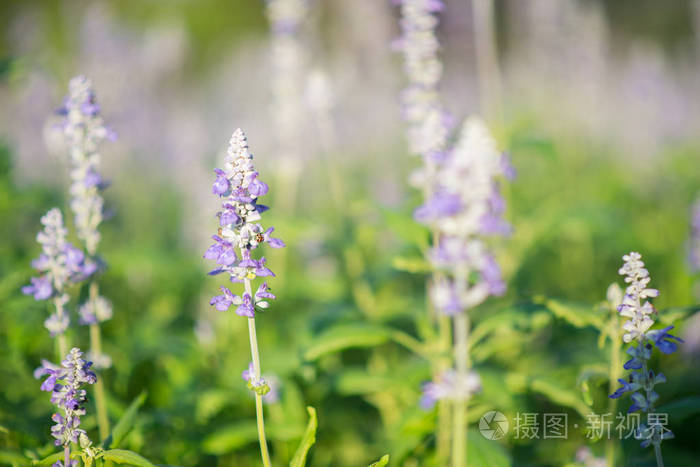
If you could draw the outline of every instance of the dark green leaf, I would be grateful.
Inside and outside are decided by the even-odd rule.
[[[692,396],[669,403],[656,409],[657,413],[664,413],[668,414],[668,417],[671,422],[676,423],[680,422],[699,413],[700,413],[700,396]]]
[[[133,427],[138,411],[145,401],[147,396],[146,392],[143,392],[135,398],[117,423],[108,437],[103,443],[103,448],[107,449],[117,447],[128,434]]]

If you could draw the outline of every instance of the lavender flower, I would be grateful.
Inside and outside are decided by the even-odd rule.
[[[649,288],[650,278],[639,253],[633,252],[623,256],[624,263],[618,272],[625,277],[625,281],[628,285],[622,302],[617,308],[621,316],[628,318],[623,327],[623,342],[635,344],[627,349],[627,354],[632,358],[624,364],[624,368],[631,371],[626,379],[618,379],[622,386],[608,397],[615,399],[630,391],[633,403],[628,412],[640,411],[653,414],[658,395],[653,389],[657,384],[667,382],[663,373],[656,374],[648,367],[654,346],[666,355],[677,350],[677,344],[684,341],[667,333],[674,327],[670,326],[660,330],[650,330],[653,324],[656,311],[647,298],[658,297],[658,290]],[[635,434],[636,438],[642,440],[642,448],[653,444],[657,453],[657,459],[660,458],[660,445],[662,440],[673,438],[673,432],[661,425],[647,425],[643,422]]]
[[[413,177],[423,188],[432,176],[432,168],[443,155],[451,126],[451,118],[442,105],[437,87],[442,75],[443,66],[438,57],[439,43],[435,34],[438,21],[434,14],[444,8],[441,0],[401,0],[401,28],[403,35],[395,44],[396,48],[402,51],[404,58],[404,70],[409,82],[402,94],[403,113],[408,125],[408,139],[411,152],[423,156],[427,168],[425,172],[420,172]]]
[[[81,438],[81,444],[85,444],[86,432],[80,428],[80,417],[86,413],[83,406],[87,399],[86,391],[81,387],[85,384],[93,384],[98,380],[95,374],[90,368],[93,363],[82,360],[82,352],[77,348],[73,348],[59,366],[54,365],[46,361],[33,373],[36,378],[47,376],[40,388],[44,391],[52,392],[51,401],[59,409],[60,413],[56,413],[51,417],[55,424],[50,430],[57,446],[68,446],[72,443],[77,443]]]
[[[68,286],[80,281],[94,273],[98,267],[94,262],[85,258],[84,254],[66,240],[67,230],[64,226],[62,213],[58,208],[52,208],[40,219],[44,229],[37,234],[37,241],[42,245],[42,254],[32,262],[32,266],[42,275],[31,279],[31,283],[21,289],[24,294],[31,295],[37,300],[44,300],[53,299],[57,309],[44,323],[52,336],[63,334],[69,325],[69,318],[63,311],[63,306],[68,300],[68,295],[64,292]]]
[[[463,374],[453,370],[446,370],[434,381],[424,383],[422,389],[423,394],[420,401],[421,407],[426,410],[432,408],[438,400],[463,401],[467,400],[475,393],[481,389],[481,381],[479,375],[473,371]]]
[[[484,123],[475,116],[466,120],[457,144],[449,153],[437,173],[431,197],[415,211],[416,219],[431,226],[439,233],[438,243],[430,250],[429,257],[435,267],[447,273],[445,277],[433,281],[431,292],[435,304],[443,313],[452,315],[479,304],[491,295],[501,295],[505,290],[499,267],[489,250],[485,239],[490,236],[510,234],[510,226],[502,217],[505,207],[503,199],[500,194],[497,178],[504,175],[500,152]]]
[[[72,197],[70,205],[75,215],[75,224],[78,236],[85,244],[89,255],[94,256],[100,238],[98,227],[103,218],[103,199],[100,193],[106,185],[99,172],[100,161],[99,146],[105,139],[112,139],[114,135],[104,124],[100,114],[100,108],[96,101],[95,94],[90,80],[82,75],[71,79],[69,86],[69,93],[58,113],[64,116],[62,128],[68,144],[71,167],[71,184],[70,193]]]
[[[273,272],[267,267],[265,258],[255,259],[250,255],[260,244],[267,244],[273,248],[281,248],[285,246],[281,240],[272,236],[274,228],[264,229],[259,222],[261,215],[268,208],[257,203],[257,198],[268,193],[268,186],[259,179],[252,162],[253,157],[248,148],[246,137],[242,130],[238,129],[232,135],[224,169],[215,169],[216,179],[213,186],[213,192],[223,198],[222,209],[218,214],[220,227],[218,235],[213,236],[215,243],[209,247],[203,257],[213,261],[219,266],[209,274],[229,273],[231,282],[239,283],[259,277],[275,276]],[[210,304],[220,311],[225,311],[235,304],[237,315],[253,317],[256,310],[260,311],[269,308],[268,300],[276,298],[268,290],[267,282],[263,282],[254,293],[247,291],[238,296],[225,287],[221,287],[222,294],[212,298]]]

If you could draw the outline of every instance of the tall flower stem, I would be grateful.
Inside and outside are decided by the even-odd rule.
[[[70,444],[66,444],[64,447],[64,466],[70,466]]]
[[[651,427],[653,431],[651,445],[653,443],[657,467],[664,467],[664,464],[660,447],[661,441],[655,427]],[[653,387],[652,382],[649,377],[649,369],[646,360],[643,360],[642,366],[644,386],[647,400],[652,400]],[[640,339],[638,347],[641,351],[645,346],[645,338]],[[647,407],[645,411],[647,414],[654,411],[654,407]]]
[[[110,426],[106,405],[106,399],[103,378],[99,378],[95,385],[95,398],[98,423],[98,428],[101,441],[103,441],[109,436]],[[89,325],[90,343],[90,347],[94,355],[102,356],[101,341],[101,332],[99,322]],[[96,306],[95,302],[99,296],[99,291],[97,282],[93,280],[90,284],[89,289],[89,298],[93,305],[93,310]]]
[[[262,399],[262,395],[255,391],[257,427],[263,465],[266,467],[270,467],[271,463],[265,433],[263,408]],[[249,334],[254,375],[255,380],[260,380],[261,376],[261,367],[257,341],[255,321],[254,317],[248,318]],[[249,279],[244,279],[245,292],[252,296],[252,291],[251,284]]]
[[[609,393],[614,392],[614,386],[620,376],[619,366],[620,368],[619,321],[618,314],[615,307],[611,307],[611,322],[610,335],[611,343],[609,381]],[[606,445],[606,458],[608,466],[614,467],[615,463],[617,442],[613,439],[608,439]],[[618,403],[617,399],[608,398],[608,411],[614,418]]]
[[[466,465],[467,459],[467,421],[467,408],[468,400],[466,396],[455,400],[453,419],[453,441],[452,465],[455,467],[462,467]],[[455,316],[454,321],[455,342],[454,347],[454,355],[457,374],[458,378],[466,378],[469,368],[468,345],[469,319],[465,310]]]
[[[65,331],[57,335],[58,349],[58,359],[59,363],[65,356],[68,352],[68,344],[66,335]],[[54,303],[56,308],[56,312],[57,316],[61,317],[65,314],[63,303],[60,297],[54,297]]]
[[[449,457],[452,415],[451,404],[449,400],[443,399],[438,402],[437,446],[436,447],[438,461],[440,465],[445,465]],[[448,316],[438,312],[438,338],[440,341],[440,351],[443,356],[435,367],[435,377],[450,368],[451,364],[450,358],[447,353],[451,347],[452,343],[451,334],[451,322]]]
[[[657,465],[657,467],[664,467],[664,464],[661,451],[660,444],[661,443],[655,443],[654,445],[654,449]]]

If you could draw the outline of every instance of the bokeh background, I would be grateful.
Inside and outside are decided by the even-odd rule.
[[[277,277],[271,282],[279,300],[257,320],[264,371],[277,381],[280,397],[266,407],[273,456],[280,465],[289,460],[306,424],[306,404],[319,410],[319,433],[308,464],[316,466],[364,465],[388,452],[394,465],[431,465],[435,414],[418,409],[421,382],[431,378],[428,363],[392,340],[384,331],[390,327],[423,339],[425,319],[425,270],[418,259],[429,234],[411,219],[420,197],[407,181],[419,161],[407,153],[398,95],[404,83],[400,56],[391,46],[399,34],[397,8],[388,0],[310,0],[301,21],[296,49],[274,41],[263,1],[237,0],[81,2],[80,1],[1,1],[0,7],[0,463],[20,464],[19,456],[39,458],[52,452],[49,430],[50,403],[31,374],[42,358],[53,354],[52,342],[44,328],[45,306],[18,292],[32,274],[29,262],[40,250],[35,240],[41,215],[55,205],[67,210],[68,170],[53,111],[61,102],[71,76],[84,73],[93,79],[107,124],[118,133],[118,141],[103,145],[103,173],[112,183],[105,196],[110,219],[103,224],[101,251],[109,266],[101,281],[103,294],[114,302],[114,318],[103,327],[104,347],[115,363],[104,375],[112,421],[144,390],[148,397],[125,444],[157,463],[206,466],[259,465],[252,398],[239,375],[250,360],[245,321],[207,305],[220,282],[208,276],[202,254],[216,228],[217,199],[211,193],[212,169],[222,162],[229,136],[237,126],[245,130],[262,176],[271,186],[265,224],[273,225],[289,247],[266,255]],[[490,120],[502,148],[510,153],[518,179],[504,187],[514,234],[498,246],[509,292],[474,311],[475,324],[491,331],[472,351],[484,387],[469,415],[473,421],[491,407],[513,416],[518,412],[565,412],[579,424],[566,441],[505,439],[482,447],[489,465],[562,465],[574,462],[582,447],[601,456],[603,443],[586,439],[584,408],[604,412],[608,380],[593,371],[606,363],[607,353],[592,322],[626,251],[641,251],[661,295],[654,303],[687,341],[681,352],[662,360],[669,382],[660,388],[661,405],[673,403],[669,412],[676,439],[663,445],[668,465],[693,465],[698,459],[700,321],[694,316],[699,290],[687,260],[690,208],[700,191],[700,1],[684,0],[660,3],[650,0],[499,0],[493,3],[501,115]],[[442,91],[450,111],[459,119],[482,108],[471,2],[448,1],[438,30],[445,69]],[[651,453],[624,441],[624,466],[652,463]],[[87,342],[87,329],[76,329],[72,341]],[[96,420],[88,415],[84,425],[92,430]]]

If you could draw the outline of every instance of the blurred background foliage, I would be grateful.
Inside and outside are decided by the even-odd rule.
[[[277,378],[281,399],[266,406],[269,437],[276,464],[288,463],[307,424],[307,404],[319,411],[319,432],[308,465],[364,465],[389,452],[392,465],[434,465],[434,412],[419,410],[420,384],[431,378],[429,361],[409,348],[413,338],[429,343],[433,333],[425,305],[425,266],[420,258],[430,235],[411,218],[421,198],[405,182],[418,161],[407,157],[396,99],[402,82],[398,60],[389,51],[388,40],[397,35],[395,9],[372,1],[312,1],[310,43],[315,67],[325,67],[335,88],[335,140],[330,148],[309,132],[298,192],[289,209],[276,209],[288,195],[271,140],[266,20],[262,2],[203,0],[174,2],[122,1],[96,7],[89,2],[1,2],[0,93],[3,99],[0,177],[0,463],[16,464],[54,452],[49,433],[50,403],[31,374],[43,358],[53,355],[52,342],[43,328],[46,306],[18,293],[32,274],[29,263],[39,250],[34,238],[42,214],[55,205],[67,210],[66,167],[51,138],[50,112],[59,103],[69,77],[82,71],[93,75],[106,120],[119,132],[119,143],[105,149],[105,174],[114,182],[105,195],[110,217],[103,225],[102,253],[109,266],[101,281],[102,293],[114,302],[114,318],[104,326],[104,347],[115,363],[105,374],[111,420],[117,420],[142,392],[148,396],[123,444],[158,463],[177,465],[259,465],[252,398],[240,376],[250,360],[245,321],[210,309],[208,301],[220,282],[205,275],[208,265],[200,258],[215,225],[216,200],[210,194],[211,175],[233,127],[245,127],[265,180],[271,185],[265,224],[274,226],[289,247],[265,253],[277,276],[271,284],[279,300],[257,320],[264,373]],[[495,1],[504,84],[505,123],[496,127],[501,146],[510,153],[519,177],[504,188],[514,235],[497,245],[509,292],[473,311],[473,356],[484,386],[470,407],[470,421],[495,408],[513,420],[517,412],[568,413],[568,440],[504,440],[488,443],[475,432],[469,439],[473,465],[566,465],[586,446],[601,457],[604,443],[586,439],[586,412],[606,412],[608,344],[598,338],[607,313],[600,305],[610,282],[617,282],[622,253],[641,251],[661,296],[654,303],[687,341],[682,352],[662,358],[668,381],[661,389],[661,406],[669,404],[670,426],[677,438],[663,445],[668,465],[691,465],[700,453],[697,443],[700,333],[696,312],[697,282],[685,263],[690,208],[700,185],[698,123],[697,84],[700,13],[697,2],[565,1],[547,11],[546,2]],[[445,92],[458,115],[475,110],[473,68],[460,53],[469,31],[469,11],[449,5],[440,28],[446,66]],[[651,452],[624,441],[625,466],[653,463]],[[523,33],[532,17],[543,19],[544,37]],[[571,51],[580,68],[572,69],[556,47]],[[87,343],[87,329],[74,328],[72,342]],[[91,411],[83,424],[93,433],[96,423]],[[572,44],[598,44],[581,52]],[[623,94],[641,82],[638,94]],[[642,60],[632,59],[642,43]],[[604,49],[596,59],[587,52]]]

